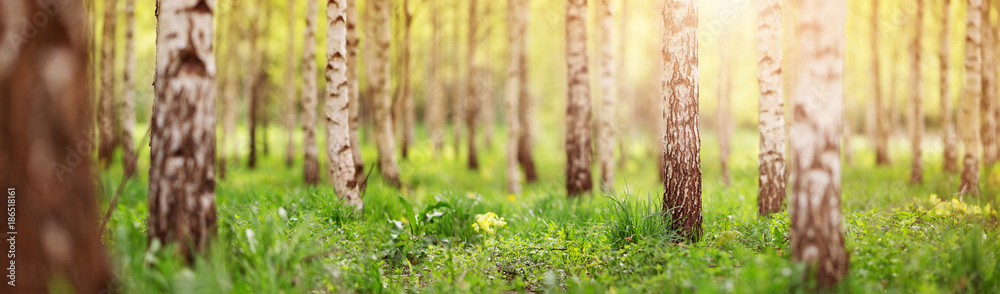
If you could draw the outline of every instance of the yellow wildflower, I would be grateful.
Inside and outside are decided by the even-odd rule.
[[[508,196],[508,200],[512,202],[514,202],[516,200],[516,196],[513,194],[509,194]]]
[[[489,212],[485,214],[476,214],[476,221],[473,225],[474,231],[479,232],[481,231],[491,235],[495,233],[495,228],[499,227],[500,228],[505,227],[507,223],[506,223],[504,218],[498,217],[494,212]]]

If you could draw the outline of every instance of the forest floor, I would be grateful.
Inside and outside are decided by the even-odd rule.
[[[562,138],[536,138],[535,157],[541,178],[537,184],[528,184],[519,196],[504,193],[504,157],[501,143],[482,149],[480,171],[468,171],[462,151],[459,155],[450,146],[436,159],[427,140],[420,140],[400,166],[405,190],[388,189],[374,171],[364,197],[365,209],[360,213],[339,204],[328,183],[311,189],[303,184],[301,155],[291,168],[283,163],[286,136],[275,128],[270,133],[271,149],[254,170],[247,169],[245,153],[229,168],[227,178],[217,181],[218,236],[208,254],[188,268],[172,249],[146,242],[148,148],[142,150],[138,178],[128,181],[105,233],[121,293],[225,293],[430,292],[675,292],[809,292],[803,267],[790,262],[788,213],[759,218],[756,211],[757,177],[757,132],[745,129],[736,133],[731,161],[732,185],[726,188],[720,179],[717,137],[712,133],[702,133],[704,237],[697,243],[674,243],[676,236],[665,231],[659,214],[662,189],[656,170],[656,150],[641,144],[627,145],[626,159],[619,167],[615,190],[567,200],[563,186]],[[837,292],[969,292],[1000,293],[1000,233],[998,229],[998,179],[983,179],[983,196],[955,197],[959,175],[942,172],[940,147],[929,141],[925,153],[925,182],[921,185],[908,184],[910,159],[902,138],[894,140],[892,166],[876,167],[869,146],[859,138],[852,144],[855,159],[842,170],[844,229],[851,270]],[[122,177],[121,162],[101,174],[107,191],[112,195]],[[371,139],[363,143],[366,167],[377,159]],[[476,219],[491,212],[507,224]],[[476,231],[477,223],[491,227]]]

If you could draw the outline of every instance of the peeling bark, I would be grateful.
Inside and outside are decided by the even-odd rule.
[[[316,15],[318,11],[316,0],[307,0],[307,9],[305,34],[303,44],[303,97],[302,101],[304,113],[303,117],[304,141],[304,179],[307,184],[311,185],[315,185],[320,181],[319,168],[318,149],[317,145],[316,130],[317,117],[316,113],[318,105],[316,73],[315,48]]]
[[[984,14],[983,0],[967,0],[966,31],[965,62],[966,76],[964,94],[960,100],[961,114],[958,118],[961,128],[964,148],[963,169],[961,176],[960,193],[979,195],[980,163],[980,106],[983,88],[982,75],[983,66],[982,61],[982,22]]]
[[[350,135],[349,120],[349,106],[347,54],[346,44],[347,38],[347,7],[346,0],[329,0],[327,4],[327,46],[326,89],[327,94],[326,101],[327,153],[329,173],[332,177],[334,189],[339,197],[347,204],[351,205],[360,210],[363,206],[356,181]]]
[[[661,52],[663,60],[661,76],[661,94],[664,122],[662,142],[664,167],[662,171],[665,189],[663,196],[663,211],[669,213],[673,229],[678,230],[689,242],[696,242],[702,237],[702,178],[700,152],[699,111],[699,67],[697,34],[698,20],[698,3],[694,0],[666,0],[663,5],[662,18]]]
[[[213,53],[213,25],[214,3],[208,0],[160,0],[157,28],[156,87],[156,104],[153,123],[149,188],[149,237],[167,243],[177,243],[189,262],[193,260],[194,252],[204,252],[215,234],[216,226],[215,195],[215,161],[216,143],[215,88],[216,65]]]
[[[767,0],[758,2],[758,29],[757,33],[758,49],[758,81],[760,93],[759,104],[759,116],[758,127],[760,135],[759,148],[759,167],[758,213],[762,216],[781,211],[786,194],[787,177],[786,173],[785,152],[786,143],[785,132],[785,118],[782,79],[782,8],[780,0]]]
[[[800,5],[800,16],[797,26],[798,37],[796,46],[800,60],[795,96],[795,113],[791,136],[792,150],[796,159],[792,167],[792,173],[796,175],[793,185],[790,209],[791,227],[791,246],[793,261],[807,263],[811,275],[821,288],[832,288],[846,275],[848,268],[848,256],[845,249],[841,225],[843,220],[840,208],[841,182],[841,155],[842,113],[844,97],[843,85],[847,3],[837,1],[812,0],[801,0]]]
[[[565,145],[567,157],[566,166],[566,184],[568,195],[574,197],[590,192],[593,186],[591,172],[593,151],[591,144],[592,116],[588,66],[587,37],[586,33],[587,19],[587,0],[568,0],[566,6],[566,45],[568,96],[566,115],[566,140]]]

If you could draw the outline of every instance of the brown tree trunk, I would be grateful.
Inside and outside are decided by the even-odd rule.
[[[326,102],[327,146],[328,167],[333,181],[334,189],[338,196],[346,203],[355,207],[360,210],[363,206],[359,193],[355,175],[355,168],[351,146],[349,119],[349,92],[347,77],[348,68],[346,59],[347,55],[346,43],[347,39],[347,0],[329,0],[326,8],[328,21],[327,34],[327,47],[326,86],[327,97]]]
[[[464,117],[467,129],[468,140],[467,151],[467,167],[472,170],[478,170],[478,161],[476,139],[476,126],[480,104],[479,98],[477,94],[479,83],[481,82],[477,73],[478,67],[476,58],[477,50],[477,26],[478,20],[476,3],[477,5],[477,0],[469,0],[468,44],[466,57],[467,63],[467,71],[464,95],[464,107],[465,113]]]
[[[316,21],[316,15],[318,11],[316,0],[307,0],[307,6],[306,25],[303,46],[303,106],[304,114],[303,118],[304,140],[304,179],[307,184],[312,185],[316,185],[320,181],[318,151],[316,133],[316,125],[317,121],[316,112],[318,106],[315,51],[316,43],[315,39]]]
[[[786,188],[787,182],[785,156],[785,118],[782,79],[782,37],[781,32],[782,24],[782,8],[780,0],[767,0],[758,2],[758,80],[760,93],[759,104],[759,122],[758,126],[760,135],[758,208],[759,215],[764,216],[773,213],[779,212],[783,209],[782,204],[786,196]]]
[[[518,141],[518,161],[524,173],[526,183],[534,183],[538,181],[538,177],[531,150],[533,145],[532,136],[532,109],[533,101],[530,94],[528,75],[528,50],[525,44],[525,50],[516,61],[522,69],[517,78],[520,86],[518,90],[518,123],[520,130]],[[527,45],[529,38],[529,32],[527,28],[531,18],[530,7],[530,0],[524,0],[522,25],[523,31],[520,36]]]
[[[882,76],[880,73],[880,62],[879,53],[881,49],[877,40],[883,36],[880,34],[879,21],[881,19],[879,13],[879,0],[873,0],[873,11],[871,20],[872,30],[873,76],[875,103],[875,115],[876,127],[875,133],[876,164],[880,166],[887,166],[892,162],[888,152],[888,140],[890,136],[890,123],[885,104],[886,97],[882,96]]]
[[[940,52],[941,95],[940,100],[944,147],[943,156],[943,165],[945,172],[954,173],[958,171],[958,148],[956,128],[953,113],[951,84],[949,81],[949,73],[951,38],[951,23],[953,20],[951,16],[951,0],[943,0],[942,16],[942,24],[943,26],[941,39]]]
[[[113,162],[113,155],[116,143],[114,134],[115,126],[114,107],[115,109],[114,74],[115,46],[116,41],[115,34],[117,19],[117,0],[108,0],[103,3],[104,17],[101,47],[101,95],[100,106],[98,111],[99,131],[99,135],[98,156],[100,165],[104,168],[108,168]]]
[[[792,151],[797,155],[791,171],[797,175],[794,181],[790,208],[791,224],[791,247],[793,260],[807,264],[810,272],[822,288],[831,288],[846,275],[848,268],[848,258],[841,229],[842,217],[840,208],[841,182],[841,159],[840,152],[842,128],[841,124],[844,93],[843,85],[846,19],[846,2],[815,0],[801,0],[798,27],[797,49],[800,59],[798,84],[795,93],[795,114],[791,137]]]
[[[966,40],[965,65],[966,73],[965,90],[961,100],[961,114],[958,118],[961,128],[964,148],[963,169],[961,177],[960,193],[978,195],[979,191],[978,185],[980,174],[980,124],[979,120],[983,86],[982,77],[983,66],[982,61],[982,20],[984,15],[983,0],[968,0],[968,6],[966,18]]]
[[[591,142],[592,117],[588,67],[587,37],[586,33],[587,19],[587,0],[568,0],[566,8],[566,45],[568,96],[566,115],[566,140],[565,145],[567,157],[566,166],[566,184],[568,195],[574,197],[592,191],[592,181],[591,170],[593,153]]]
[[[412,14],[409,10],[409,0],[402,0],[403,41],[400,47],[402,68],[401,69],[401,83],[397,100],[400,113],[398,118],[401,135],[401,153],[404,160],[408,158],[409,149],[415,139],[415,107],[411,91],[411,57],[410,57]]]
[[[0,1],[0,39],[4,43],[0,50],[0,143],[0,181],[4,200],[16,206],[7,206],[5,214],[17,219],[3,230],[4,249],[3,268],[16,267],[16,281],[5,280],[0,289],[4,293],[48,293],[54,281],[63,281],[65,287],[54,288],[79,293],[108,292],[112,277],[109,262],[98,227],[97,203],[93,182],[91,153],[94,147],[93,127],[90,97],[92,93],[87,92],[88,50],[87,30],[82,2],[72,1],[53,8],[54,3],[23,0]],[[43,17],[49,24],[37,27],[30,34],[22,32],[22,19],[35,19],[36,23]],[[17,249],[15,258],[8,260],[7,245]]]
[[[983,61],[982,65],[983,75],[983,95],[981,101],[981,133],[983,148],[983,164],[986,168],[987,173],[991,172],[993,167],[1000,159],[1000,140],[997,136],[998,121],[1000,114],[1000,105],[998,101],[998,90],[997,51],[998,43],[997,26],[990,20],[989,16],[996,8],[995,0],[986,0],[984,4],[982,30],[983,38],[982,55]]]
[[[699,105],[698,42],[697,38],[698,6],[696,0],[667,0],[663,4],[661,50],[663,60],[661,97],[664,108],[664,122],[663,137],[664,151],[662,155],[665,167],[662,172],[665,186],[662,209],[671,215],[672,226],[691,242],[696,242],[702,237],[702,177],[700,156]]]
[[[258,88],[259,79],[258,72],[261,65],[259,57],[257,41],[259,31],[258,22],[253,20],[261,14],[255,9],[251,9],[256,11],[249,15],[248,35],[249,33],[247,46],[249,53],[246,60],[248,68],[244,73],[246,74],[243,91],[243,95],[249,104],[247,119],[247,125],[249,129],[248,138],[249,149],[248,162],[248,166],[251,170],[256,167],[257,157],[256,143],[257,103],[258,101],[256,91]]]
[[[360,96],[358,80],[358,59],[359,41],[357,29],[357,15],[356,0],[347,0],[347,76],[349,104],[348,102],[349,112],[350,144],[352,151],[355,173],[355,181],[363,191],[364,187],[364,166],[360,146],[360,140],[358,131],[360,108]]]
[[[295,152],[294,137],[296,122],[297,95],[296,80],[296,59],[294,42],[295,40],[295,20],[297,19],[295,10],[297,1],[293,0],[288,0],[288,52],[286,52],[287,61],[285,82],[286,98],[282,113],[283,119],[283,123],[287,136],[285,163],[287,167],[292,167],[294,162]]]
[[[730,68],[731,60],[727,45],[730,35],[731,27],[724,26],[720,35],[719,49],[721,63],[719,73],[719,83],[717,89],[717,96],[718,102],[716,116],[717,128],[720,145],[720,168],[723,185],[727,187],[731,185],[729,169],[730,140],[732,127],[730,107],[730,95],[731,85]]]
[[[379,167],[384,179],[393,187],[400,187],[400,179],[395,154],[395,141],[392,120],[392,98],[389,91],[390,75],[389,51],[391,39],[390,30],[390,7],[389,0],[373,0],[370,4],[373,11],[373,16],[370,23],[373,27],[374,34],[375,56],[373,64],[372,74],[369,78],[373,80],[372,98],[375,103],[375,123],[376,143],[379,155]]]
[[[216,230],[215,193],[215,154],[216,150],[215,87],[215,60],[213,54],[213,2],[205,0],[193,1],[178,1],[162,0],[159,6],[156,67],[156,104],[153,123],[149,188],[149,237],[167,243],[176,242],[189,261],[193,261],[193,251],[207,251],[209,242]]]
[[[910,183],[923,183],[923,161],[921,143],[924,126],[923,94],[922,81],[920,74],[921,55],[922,47],[920,43],[923,32],[923,14],[924,0],[917,0],[917,12],[915,22],[916,32],[914,37],[911,42],[910,48],[912,56],[911,71],[911,99],[910,103],[911,109],[910,118],[912,127],[911,132],[911,137],[912,159]]]
[[[508,0],[507,15],[509,49],[508,50],[508,59],[507,80],[505,96],[505,123],[507,130],[507,139],[505,147],[506,155],[506,170],[507,192],[513,194],[519,194],[521,189],[518,152],[519,142],[522,127],[520,123],[519,104],[521,91],[526,85],[522,84],[520,78],[525,70],[526,63],[522,63],[527,49],[525,34],[527,30],[527,19],[528,0]]]
[[[601,0],[597,6],[600,10],[596,13],[598,25],[600,52],[599,63],[601,95],[600,100],[601,109],[597,113],[597,139],[596,143],[598,160],[601,170],[601,177],[602,185],[610,189],[614,188],[615,168],[614,150],[616,141],[615,126],[615,92],[619,90],[616,86],[615,58],[614,23],[612,0]]]
[[[125,20],[126,24],[125,43],[125,64],[123,82],[124,93],[122,111],[122,135],[121,140],[123,152],[125,177],[130,177],[135,174],[136,162],[135,151],[133,139],[135,120],[135,86],[134,75],[136,67],[136,57],[134,47],[134,10],[135,0],[126,0],[125,9]]]

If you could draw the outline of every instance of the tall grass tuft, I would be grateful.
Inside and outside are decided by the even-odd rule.
[[[678,242],[682,239],[678,233],[671,228],[670,214],[661,210],[661,199],[648,194],[643,200],[626,189],[620,193],[609,189],[603,192],[604,196],[609,199],[606,209],[606,234],[613,248],[621,248],[628,244],[634,244],[640,241],[665,243],[672,242]]]

